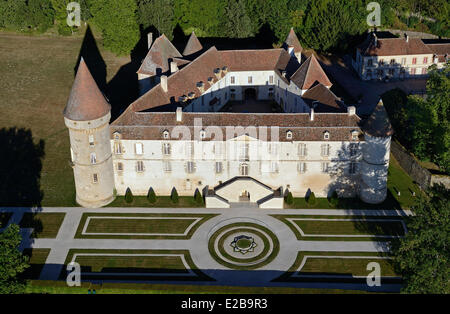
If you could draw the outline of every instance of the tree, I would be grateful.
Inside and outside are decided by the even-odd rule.
[[[290,205],[293,203],[293,196],[291,192],[289,191],[285,198],[285,202]]]
[[[225,9],[225,30],[224,32],[227,37],[238,38],[244,38],[253,36],[254,34],[252,26],[252,22],[250,18],[247,13],[244,0],[228,0],[227,5]]]
[[[19,227],[14,224],[10,224],[4,231],[0,233],[0,294],[13,293],[24,293],[25,285],[18,277],[25,269],[29,267],[28,258],[21,253],[18,248],[22,240]]]
[[[126,203],[131,203],[133,200],[133,196],[132,192],[130,188],[127,188],[125,195],[125,199]]]
[[[71,2],[73,1],[70,0],[51,0],[52,5],[55,11],[55,15],[54,17],[57,28],[59,34],[67,36],[72,34],[74,29],[70,26],[67,23],[67,18],[68,14],[67,9],[67,5]]]
[[[137,7],[135,0],[97,0],[90,3],[90,10],[93,17],[93,22],[101,29],[104,43],[104,46],[118,55],[125,55],[130,53],[138,41],[140,37],[139,29],[136,17]]]
[[[407,225],[408,232],[404,237],[393,243],[392,248],[395,266],[402,275],[405,285],[401,292],[408,293],[450,293],[450,197],[450,191],[441,186],[434,186],[429,192],[428,196],[419,196],[417,203],[411,208],[415,215],[408,218]]]
[[[194,194],[194,197],[195,201],[198,205],[202,205],[203,203],[203,198],[199,190],[197,188]]]
[[[156,195],[153,189],[153,188],[150,187],[149,192],[148,190],[147,198],[149,202],[153,204],[155,203],[157,199],[156,200]]]
[[[53,25],[54,18],[55,12],[50,1],[51,0],[29,0],[27,8],[27,20],[30,28],[36,29],[40,32],[44,32]]]
[[[311,192],[307,199],[307,203],[310,205],[314,205],[316,202],[316,198],[314,192]]]
[[[138,0],[138,21],[143,27],[145,29],[153,25],[158,31],[158,35],[165,34],[169,39],[173,39],[173,31],[175,24],[174,15],[174,11],[173,7],[174,5],[173,0]]]
[[[175,186],[172,190],[171,195],[170,197],[173,203],[175,204],[179,202],[179,197],[176,189]]]

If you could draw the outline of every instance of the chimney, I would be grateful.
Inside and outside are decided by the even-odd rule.
[[[170,64],[170,71],[172,74],[178,71],[179,70],[178,67],[177,63],[173,61],[171,61]]]
[[[286,78],[286,73],[287,73],[284,69],[282,72],[281,70],[282,77]]]
[[[314,108],[311,108],[310,113],[310,121],[314,121]]]
[[[204,83],[200,81],[199,83],[198,81],[196,85],[202,95],[204,92]]]
[[[409,41],[409,35],[405,33],[405,39],[408,44]]]
[[[348,106],[347,108],[347,112],[349,116],[355,115],[356,113],[356,107],[354,106]]]
[[[374,32],[373,34],[374,42],[374,46],[377,47],[378,43],[378,39],[376,34]]]
[[[182,120],[182,107],[177,107],[176,112],[176,120],[177,122],[181,122]]]
[[[149,49],[150,49],[153,41],[153,36],[152,32],[150,32],[147,34],[148,48]]]
[[[162,75],[160,78],[160,84],[164,92],[167,93],[168,91],[168,82],[167,77],[166,75]]]

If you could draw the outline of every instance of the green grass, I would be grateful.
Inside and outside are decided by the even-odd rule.
[[[384,236],[403,236],[405,232],[401,223],[402,218],[397,216],[333,216],[323,215],[319,216],[309,215],[270,215],[273,217],[285,223],[292,231],[296,236],[298,240],[325,241],[389,241],[393,238],[377,237],[373,235]],[[357,221],[333,221],[311,220],[294,220],[294,223],[301,228],[304,233],[308,235],[369,235],[366,237],[341,237],[307,236],[302,236],[298,229],[286,218],[333,219],[357,219]],[[368,219],[379,219],[383,220],[392,219],[401,220],[397,222],[385,221],[379,221],[375,222],[363,221]]]
[[[169,214],[125,213],[84,213],[81,219],[75,237],[76,238],[116,239],[114,238],[129,239],[190,239],[199,226],[208,220],[218,215],[215,214]],[[82,231],[86,223],[87,219],[92,216],[123,217],[141,217],[145,218],[154,217],[163,217],[168,219],[117,219],[99,218],[91,219],[86,232],[109,233],[162,233],[162,235],[82,235]],[[193,222],[195,218],[201,218],[201,220],[194,224],[187,234],[183,235],[185,231]],[[178,234],[180,235],[163,235],[166,234]],[[172,219],[174,218],[184,218],[182,219]]]
[[[326,289],[308,288],[263,287],[246,287],[191,285],[159,284],[147,284],[107,283],[100,284],[82,283],[81,287],[68,287],[64,281],[42,281],[34,280],[29,282],[26,288],[26,293],[51,294],[87,294],[89,289],[95,289],[97,294],[318,294],[322,293],[327,294],[343,294],[366,293],[368,292],[357,290]]]
[[[83,280],[138,280],[159,280],[166,281],[181,280],[202,281],[211,279],[198,269],[193,262],[188,250],[122,250],[86,249],[70,249],[66,258],[65,265],[72,261],[74,254],[80,253],[99,254],[90,256],[77,256],[75,260],[80,264],[82,272],[94,273],[88,276],[85,275]],[[189,275],[185,275],[188,271],[182,262],[181,257],[173,256],[169,256],[166,254],[182,254],[191,270],[197,275],[195,276]],[[171,273],[171,276],[146,276],[138,275],[138,273],[150,273],[166,274]],[[131,254],[128,256],[101,256],[101,254]],[[136,256],[136,254],[159,254],[162,256]],[[61,279],[65,277],[65,266],[61,272]],[[120,275],[108,274],[102,275],[102,273],[109,273],[128,274],[126,275]]]
[[[64,213],[24,213],[21,221],[18,225],[22,228],[35,228],[31,236],[31,237],[36,238],[56,238],[57,234],[66,214]]]
[[[0,212],[0,228],[4,228],[8,222],[11,217],[13,213],[11,212]]]
[[[296,260],[286,273],[272,281],[283,282],[313,282],[317,281],[326,282],[365,282],[365,278],[360,279],[356,278],[352,278],[352,276],[366,276],[373,271],[365,269],[370,262],[377,262],[380,266],[382,281],[387,281],[399,283],[401,281],[397,278],[382,278],[385,277],[400,277],[400,275],[396,272],[391,259],[380,259],[375,257],[390,257],[384,253],[356,252],[309,252],[303,251],[298,253]],[[322,278],[317,277],[313,278],[299,278],[293,277],[294,274],[299,275],[318,275]],[[308,258],[302,268],[299,269],[306,255],[319,257]],[[327,276],[340,275],[347,275],[349,278],[336,278],[328,277]],[[357,256],[354,258],[334,258],[332,256]],[[358,258],[358,256],[364,257],[366,258]],[[327,256],[332,258],[325,258]]]
[[[29,261],[30,267],[25,270],[25,272],[20,275],[21,278],[28,279],[39,279],[40,274],[48,256],[51,250],[49,249],[26,248],[28,249],[24,249],[23,254],[28,257],[29,257]]]
[[[133,196],[133,200],[131,203],[127,203],[124,196],[117,196],[115,200],[106,207],[137,207],[174,208],[195,207],[204,208],[204,204],[198,204],[195,200],[193,196],[179,196],[179,200],[178,203],[173,203],[169,196],[157,196],[157,199],[155,203],[150,203],[145,196]]]

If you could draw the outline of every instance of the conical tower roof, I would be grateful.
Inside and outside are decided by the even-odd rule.
[[[393,135],[393,129],[391,124],[387,113],[383,104],[381,98],[371,115],[363,122],[362,126],[362,130],[366,133],[372,136],[377,137],[387,137]]]
[[[294,48],[294,52],[297,53],[302,52],[303,49],[299,41],[298,37],[297,37],[293,28],[291,28],[289,33],[285,41],[285,45],[289,47],[293,47]]]
[[[109,104],[98,87],[89,70],[83,58],[81,58],[75,79],[73,84],[69,98],[63,113],[65,117],[71,120],[80,121],[95,120],[107,114],[111,108]]]
[[[313,86],[316,82],[321,83],[326,87],[330,87],[333,85],[330,81],[322,68],[313,53],[297,70],[292,76],[291,79],[297,86],[303,90],[307,90]]]
[[[193,54],[203,49],[203,47],[201,44],[194,31],[193,31],[190,36],[188,41],[183,52],[183,55],[186,56]]]

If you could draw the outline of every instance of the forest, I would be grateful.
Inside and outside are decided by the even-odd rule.
[[[250,38],[261,34],[270,40],[273,46],[279,46],[292,26],[304,46],[322,52],[341,52],[346,51],[359,40],[369,27],[366,22],[366,17],[371,12],[366,10],[366,5],[373,0],[177,0],[78,0],[81,10],[81,20],[92,25],[101,32],[105,47],[118,55],[125,55],[131,52],[141,37],[151,29],[156,35],[163,33],[172,40],[175,29],[181,29],[186,35],[195,30],[198,37]],[[66,21],[68,13],[67,5],[74,0],[0,0],[0,28],[9,31],[36,33],[52,32],[64,36],[70,36],[78,31],[77,27],[70,27]],[[377,0],[381,8],[381,27],[426,32],[449,38],[449,2],[445,0]]]

